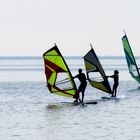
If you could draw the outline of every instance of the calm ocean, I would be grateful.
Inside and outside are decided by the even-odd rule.
[[[115,69],[119,70],[120,74],[120,84],[118,88],[118,92],[119,100],[101,100],[101,96],[108,96],[108,94],[92,87],[88,84],[85,95],[85,100],[97,100],[98,104],[97,105],[75,106],[60,103],[67,101],[71,102],[74,100],[69,98],[58,96],[59,95],[50,94],[46,86],[46,81],[44,71],[44,63],[42,57],[0,57],[0,140],[67,140],[65,139],[72,140],[140,140],[140,91],[139,84],[131,78],[126,64],[125,57],[99,57],[101,63],[107,75],[112,75]],[[66,62],[68,65],[73,76],[77,73],[77,69],[81,68],[85,71],[84,62],[82,57],[65,57]],[[114,80],[110,79],[111,87]],[[140,58],[137,58],[137,62],[139,62]]]

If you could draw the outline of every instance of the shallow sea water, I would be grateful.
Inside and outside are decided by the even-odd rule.
[[[46,86],[45,76],[44,71],[43,60],[37,57],[21,58],[11,58],[0,58],[0,78],[1,76],[0,88],[0,140],[65,140],[67,139],[80,140],[140,140],[140,118],[139,120],[140,112],[140,91],[139,84],[131,78],[128,72],[126,64],[124,58],[101,58],[101,62],[107,75],[113,74],[113,70],[117,68],[120,72],[120,84],[118,88],[118,100],[104,100],[100,98],[104,96],[109,96],[108,94],[96,89],[92,87],[88,84],[85,95],[85,100],[95,100],[98,102],[96,105],[92,104],[83,106],[79,105],[75,106],[71,104],[61,103],[64,102],[71,102],[74,100],[72,99],[51,94],[50,94]],[[78,62],[78,66],[84,69],[84,65],[83,61],[79,58],[75,58],[67,57],[66,61],[70,68],[73,75],[77,74],[77,69],[76,65]],[[111,86],[113,81],[110,79]],[[80,82],[76,81],[77,85]]]

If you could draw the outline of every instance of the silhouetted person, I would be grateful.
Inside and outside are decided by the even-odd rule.
[[[114,75],[110,76],[106,76],[109,77],[114,78],[114,83],[112,91],[112,97],[116,97],[117,92],[117,88],[119,84],[119,71],[118,70],[114,70]]]
[[[86,77],[84,73],[82,73],[82,69],[80,69],[78,70],[79,74],[72,78],[75,79],[73,78],[78,78],[80,82],[81,82],[75,95],[76,100],[73,102],[78,102],[78,98],[80,102],[79,94],[81,91],[82,95],[82,103],[84,100],[84,94],[87,84]]]

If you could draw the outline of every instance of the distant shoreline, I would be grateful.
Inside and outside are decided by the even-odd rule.
[[[41,56],[0,56],[0,60],[23,60],[21,59],[30,60],[39,60],[44,58]],[[100,60],[101,59],[123,59],[126,57],[124,56],[98,56]],[[64,56],[64,58],[68,60],[71,59],[80,59],[84,57],[82,56]],[[135,56],[136,59],[140,59],[140,56]]]

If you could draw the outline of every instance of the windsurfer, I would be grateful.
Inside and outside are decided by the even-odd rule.
[[[81,92],[82,94],[82,98],[81,102],[85,101],[84,100],[84,94],[87,84],[86,77],[84,73],[82,73],[82,69],[80,69],[78,70],[79,74],[78,74],[74,77],[73,76],[73,80],[75,78],[78,78],[81,83],[80,84],[76,93],[75,94],[75,99],[77,99],[73,102],[78,102],[78,99],[80,101],[79,93]]]
[[[110,78],[114,78],[114,83],[112,91],[112,97],[116,97],[117,92],[117,88],[119,84],[119,71],[118,70],[114,70],[114,75],[110,76],[107,76],[107,78],[110,77]]]

